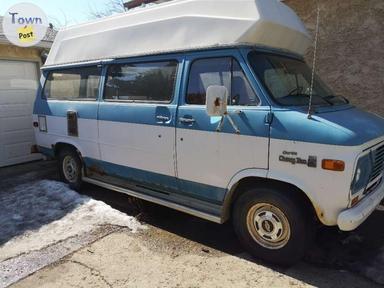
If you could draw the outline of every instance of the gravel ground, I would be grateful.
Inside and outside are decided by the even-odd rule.
[[[341,233],[331,228],[324,228],[319,231],[316,243],[304,261],[288,269],[269,266],[250,257],[240,246],[230,224],[218,225],[169,209],[137,201],[127,196],[90,185],[85,186],[81,195],[69,190],[66,186],[56,181],[54,162],[38,162],[0,170],[0,227],[0,242],[0,288],[14,283],[16,287],[208,287],[259,287],[306,286],[329,287],[376,287],[375,282],[384,284],[382,273],[384,266],[384,231],[376,228],[382,226],[384,212],[378,210],[354,233]],[[66,203],[63,214],[48,213],[52,202]],[[38,219],[31,224],[24,220],[26,216]],[[4,204],[14,192],[17,200]],[[23,227],[17,234],[12,226],[17,224]],[[39,216],[37,207],[43,207],[44,213]],[[23,210],[16,203],[27,203]],[[34,199],[34,192],[41,196]],[[98,210],[90,208],[103,207]]]

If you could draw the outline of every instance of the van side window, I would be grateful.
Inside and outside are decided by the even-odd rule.
[[[43,95],[46,99],[63,100],[96,100],[98,96],[101,69],[95,66],[96,67],[89,67],[57,70],[49,72],[44,89]]]
[[[169,61],[165,62],[142,63],[132,64],[119,64],[111,65],[108,69],[104,98],[107,100],[115,100],[147,102],[169,102],[173,99],[178,63],[177,61]]]
[[[186,104],[205,105],[206,99],[206,91],[209,86],[214,85],[218,85],[225,86],[231,92],[231,67],[232,61],[230,57],[225,58],[217,58],[197,60],[193,62],[190,72],[187,96],[186,99]]]
[[[214,58],[197,60],[193,62],[190,72],[188,88],[186,99],[186,104],[205,105],[206,99],[206,91],[209,86],[214,85],[224,86],[228,89],[229,93],[228,105],[254,106],[259,104],[259,100],[249,83],[244,73],[237,60],[231,57],[226,57],[222,58]]]

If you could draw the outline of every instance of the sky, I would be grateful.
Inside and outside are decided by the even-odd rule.
[[[48,17],[49,21],[56,27],[66,26],[83,23],[88,21],[92,19],[91,12],[94,11],[104,11],[108,6],[111,0],[0,0],[0,15],[4,16],[5,12],[12,6],[18,3],[24,2],[27,3],[32,3],[40,7],[45,13]]]

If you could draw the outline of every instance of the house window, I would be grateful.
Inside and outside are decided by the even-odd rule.
[[[101,69],[95,66],[96,67],[89,67],[69,69],[57,70],[49,72],[45,86],[43,95],[44,95],[46,99],[63,100],[94,100],[98,98],[99,85]]]
[[[197,60],[193,62],[190,72],[188,88],[186,99],[186,104],[205,105],[207,88],[212,85],[216,85],[225,86],[229,92],[228,105],[254,106],[259,104],[259,100],[249,83],[244,73],[237,60],[231,57],[226,57],[222,58],[214,58]]]
[[[177,71],[178,63],[177,61],[167,61],[163,62],[144,63],[130,64],[120,64],[112,65],[108,68],[107,79],[105,86],[105,91],[104,98],[107,100],[128,101],[137,102],[170,102],[173,98]]]

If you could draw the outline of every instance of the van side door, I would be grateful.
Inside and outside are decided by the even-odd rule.
[[[99,143],[102,161],[98,163],[91,163],[89,170],[90,176],[116,185],[125,186],[129,188],[151,189],[157,191],[167,191],[176,189],[174,152],[175,153],[175,123],[178,90],[176,84],[178,77],[178,68],[181,60],[171,58],[159,59],[119,61],[108,65],[105,72],[104,94],[99,107]]]
[[[183,92],[180,101],[176,130],[177,164],[178,181],[180,189],[191,197],[219,205],[223,202],[227,186],[233,176],[242,170],[250,168],[268,169],[269,127],[266,119],[270,112],[270,106],[261,100],[259,96],[260,92],[255,84],[248,67],[238,50],[224,50],[219,52],[210,52],[200,53],[187,57],[185,67]],[[212,85],[226,86],[229,95],[228,112],[240,131],[238,135],[228,119],[224,119],[224,125],[220,133],[216,131],[222,117],[211,117],[206,114],[205,101],[207,88]]]

